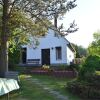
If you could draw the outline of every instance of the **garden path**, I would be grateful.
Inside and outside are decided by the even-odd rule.
[[[68,100],[68,97],[61,94],[57,91],[53,90],[49,87],[44,84],[43,85],[43,81],[42,83],[39,79],[34,78],[36,79],[34,79],[30,77],[26,78],[28,81],[31,81],[35,84],[43,88],[43,90],[47,91],[48,93],[52,95],[56,98],[58,99],[56,100]]]

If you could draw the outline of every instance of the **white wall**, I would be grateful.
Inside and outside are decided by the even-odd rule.
[[[67,64],[71,64],[69,63],[72,62],[74,58],[74,53],[72,52],[73,51],[68,48],[70,47],[66,47],[67,53]]]
[[[25,46],[27,47],[27,59],[40,59],[40,65],[41,63],[41,49],[50,49],[50,64],[66,64],[70,62],[71,60],[72,62],[73,57],[73,53],[71,51],[67,46],[68,43],[67,40],[62,37],[55,37],[54,34],[55,34],[53,30],[49,29],[48,33],[45,37],[44,39],[44,37],[40,38],[39,39],[39,43],[40,43],[36,49],[33,49],[33,47],[30,47],[30,45]],[[56,48],[54,47],[61,47],[62,49],[62,59],[60,60],[56,60]],[[71,54],[71,58],[70,56]]]

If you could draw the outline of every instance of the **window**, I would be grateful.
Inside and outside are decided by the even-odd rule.
[[[56,60],[61,60],[62,58],[61,47],[56,47]]]

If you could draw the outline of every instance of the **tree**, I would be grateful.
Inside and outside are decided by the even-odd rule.
[[[78,46],[78,50],[80,57],[86,57],[87,55],[87,49],[81,46]]]
[[[95,55],[100,57],[100,31],[98,31],[93,34],[94,40],[90,45],[88,48],[88,51],[90,55]]]
[[[44,34],[49,26],[50,25],[50,21],[49,23],[48,18],[49,18],[57,14],[58,15],[62,15],[67,11],[68,11],[76,6],[75,3],[76,0],[71,1],[63,0],[0,0],[0,9],[1,17],[0,22],[1,26],[0,33],[0,73],[4,73],[3,74],[7,71],[8,71],[8,50],[9,44],[8,42],[14,39],[15,40],[18,42],[20,41],[18,40],[24,40],[26,41],[30,35],[28,34],[34,35],[32,36],[39,35],[37,36]]]
[[[76,53],[76,58],[86,57],[87,55],[87,49],[81,46],[75,45],[77,44],[72,44],[75,49]]]

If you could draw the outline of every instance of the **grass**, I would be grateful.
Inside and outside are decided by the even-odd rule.
[[[68,97],[69,99],[70,100],[81,100],[81,99],[74,95],[73,95],[66,90],[66,85],[68,81],[72,80],[73,79],[63,78],[58,78],[49,76],[39,75],[33,75],[32,78],[36,78],[40,80],[40,82],[44,84],[50,88],[56,91],[60,92],[60,94],[61,94]]]
[[[21,79],[20,86],[21,88],[18,90],[11,93],[10,94],[10,100],[57,100],[56,97],[55,97],[47,92],[46,90],[42,90],[44,89],[40,86],[39,86],[31,81],[29,81],[25,78],[28,76],[24,75],[21,75],[20,78]],[[34,75],[32,76],[31,77],[31,78],[36,79],[38,79],[41,84],[43,84],[52,89],[59,92],[59,93],[63,95],[68,96],[69,100],[81,100],[81,99],[71,94],[67,91],[66,91],[65,87],[67,82],[72,79],[58,78],[51,77],[49,76]],[[1,98],[0,96],[0,100],[5,100],[5,96],[2,96]]]
[[[100,71],[96,71],[96,75],[100,75]]]

